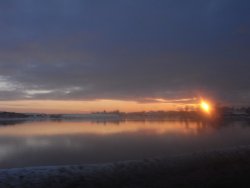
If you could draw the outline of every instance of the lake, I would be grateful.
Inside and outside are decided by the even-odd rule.
[[[19,122],[12,121],[8,122],[0,122],[0,168],[8,168],[34,166],[75,164],[98,163],[111,162],[125,160],[133,160],[176,155],[194,152],[242,146],[250,144],[250,123],[246,121],[233,121],[221,123],[213,123],[194,121],[112,121],[108,122],[80,121],[41,121]]]

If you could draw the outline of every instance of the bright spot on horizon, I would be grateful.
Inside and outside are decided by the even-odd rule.
[[[210,113],[211,109],[211,108],[209,103],[205,101],[201,101],[200,106],[203,111],[207,113]]]

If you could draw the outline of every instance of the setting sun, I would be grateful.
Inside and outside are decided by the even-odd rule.
[[[201,101],[200,106],[203,111],[207,113],[210,113],[211,109],[211,108],[209,103],[205,101]]]

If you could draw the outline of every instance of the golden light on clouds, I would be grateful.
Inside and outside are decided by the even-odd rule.
[[[30,100],[8,101],[0,101],[1,110],[4,111],[25,112],[46,113],[86,113],[100,111],[105,111],[103,110],[109,111],[118,110],[126,112],[145,111],[172,110],[176,110],[180,106],[188,104],[194,105],[194,102],[181,99],[172,100],[160,99],[162,100],[157,99],[144,102],[131,101],[121,100],[112,100],[101,99],[97,100],[82,101],[64,100],[66,101],[58,100]]]

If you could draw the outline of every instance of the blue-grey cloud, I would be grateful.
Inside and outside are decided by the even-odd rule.
[[[207,0],[203,1],[195,0],[186,1],[182,0],[137,0],[120,1],[79,0],[29,1],[8,0],[0,2],[0,100],[27,99],[62,99],[87,100],[105,98],[140,101],[144,98],[166,98],[193,97],[197,95],[206,93],[218,99],[235,103],[250,102],[250,82],[249,77],[250,63],[250,14],[249,10],[250,4],[248,0]]]

